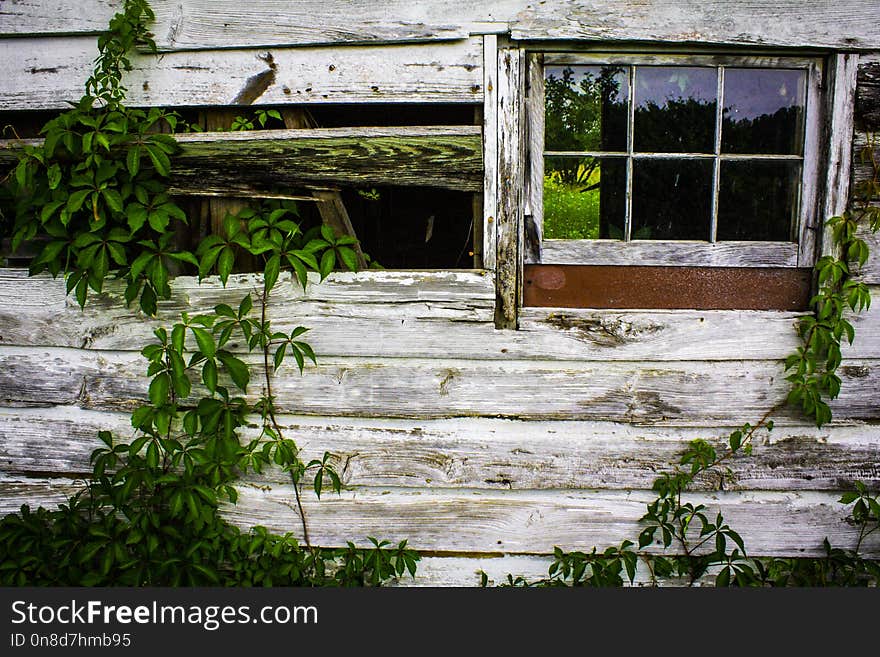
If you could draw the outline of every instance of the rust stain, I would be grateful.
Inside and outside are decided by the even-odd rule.
[[[524,272],[524,305],[535,307],[682,309],[708,310],[713,309],[774,310],[794,311],[807,309],[811,290],[811,270],[795,268],[670,267],[650,266],[536,265],[526,265]]]

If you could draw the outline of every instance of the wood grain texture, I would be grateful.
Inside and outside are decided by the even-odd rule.
[[[799,313],[732,311],[605,311],[574,309],[522,309],[520,332],[499,332],[492,329],[493,293],[488,273],[371,272],[358,274],[334,274],[321,285],[315,280],[305,295],[285,276],[274,293],[269,315],[278,329],[289,330],[302,324],[312,329],[307,338],[321,356],[450,357],[468,359],[593,360],[681,360],[782,359],[797,347],[795,328]],[[258,275],[234,275],[225,290],[214,277],[200,284],[189,276],[174,280],[172,300],[161,302],[158,319],[150,320],[123,306],[121,286],[108,283],[105,294],[94,297],[85,313],[64,292],[64,282],[44,276],[29,278],[24,270],[0,270],[0,345],[53,346],[111,350],[132,350],[152,339],[153,329],[178,321],[180,312],[205,313],[219,303],[236,305],[244,295],[260,287]],[[870,310],[850,317],[856,328],[856,344],[844,347],[845,358],[880,358],[880,307],[876,304]],[[362,340],[365,331],[374,339]]]
[[[105,31],[111,18],[122,6],[122,0],[0,0],[0,36],[92,34],[97,34]]]
[[[855,125],[858,130],[870,132],[880,130],[880,61],[876,55],[867,57],[859,64],[857,83],[857,90],[855,110]]]
[[[494,27],[492,23],[503,21],[521,8],[522,2],[518,0],[495,0],[491,2],[475,3],[464,0],[432,0],[428,2],[414,2],[406,0],[387,0],[379,4],[363,0],[298,0],[295,4],[285,0],[261,0],[243,5],[235,0],[153,0],[157,20],[154,26],[157,43],[161,49],[193,49],[217,47],[227,44],[258,46],[286,44],[335,44],[384,42],[388,43],[459,39],[466,38],[471,31],[499,31],[505,27],[503,22]]]
[[[824,189],[824,198],[820,216],[826,219],[841,214],[846,210],[850,197],[851,166],[853,150],[854,108],[858,67],[858,55],[850,54],[837,54],[831,58],[829,69],[830,84],[826,99],[826,108],[829,118],[826,129],[828,143]],[[817,257],[833,253],[834,249],[831,231],[826,224],[817,245]]]
[[[525,156],[524,91],[525,83],[525,54],[521,49],[503,48],[498,50],[498,209],[495,223],[496,239],[496,292],[498,300],[496,310],[496,326],[500,329],[515,329],[518,324],[518,311],[521,301],[523,221],[524,214]]]
[[[427,186],[464,191],[483,191],[481,128],[477,126],[425,126],[427,127],[337,128],[290,130],[263,130],[229,133],[201,133],[178,136],[182,151],[174,160],[172,187],[177,193],[228,192],[232,189],[245,195],[301,185],[366,185]]]
[[[649,488],[659,472],[672,469],[690,441],[701,437],[721,449],[733,427],[653,428],[609,422],[558,421],[537,422],[480,418],[429,420],[363,419],[331,416],[318,418],[286,415],[278,419],[285,436],[295,440],[306,462],[329,451],[346,487],[371,486],[398,486],[428,489],[544,490],[583,489],[624,490]],[[850,490],[857,479],[872,487],[880,486],[880,427],[869,424],[827,426],[821,429],[804,425],[782,426],[756,435],[754,455],[727,462],[730,471],[726,477],[707,476],[695,484],[697,490],[777,491]],[[127,414],[61,407],[49,408],[0,409],[0,471],[12,475],[82,477],[92,472],[88,457],[99,445],[97,431],[110,430],[120,441],[130,441],[135,435]],[[260,475],[248,475],[248,482],[257,485],[285,484],[289,480],[284,473],[271,469]],[[256,428],[242,431],[244,441],[259,437]]]
[[[482,47],[479,39],[421,45],[357,46],[338,48],[294,48],[263,50],[230,50],[170,53],[158,57],[146,54],[133,56],[134,70],[125,74],[123,81],[128,88],[127,103],[132,106],[198,106],[252,104],[369,103],[417,102],[480,103],[483,98]],[[79,101],[97,52],[95,38],[88,37],[0,39],[0,59],[4,64],[0,85],[0,110],[58,109],[67,107],[66,101]]]
[[[321,359],[332,356],[446,358],[469,360],[654,361],[781,360],[797,348],[796,326],[800,313],[745,311],[647,311],[526,308],[521,311],[519,332],[496,331],[493,324],[494,302],[491,273],[375,271],[355,274],[335,273],[320,284],[314,276],[306,294],[284,274],[273,294],[268,315],[277,329],[289,331],[299,325],[310,328],[307,338]],[[71,297],[65,297],[63,281],[46,276],[30,277],[21,269],[0,269],[0,345],[67,347],[118,351],[135,350],[152,339],[154,328],[172,325],[183,311],[204,314],[220,303],[236,306],[245,295],[262,287],[258,275],[233,275],[225,289],[214,276],[199,283],[193,277],[178,277],[172,281],[172,299],[159,303],[159,315],[154,321],[124,306],[121,285],[108,283],[103,294],[92,299],[84,313]],[[843,347],[845,359],[880,359],[880,303],[869,310],[850,318],[856,329],[855,345]],[[232,351],[245,351],[244,346],[233,340]]]
[[[567,265],[630,265],[663,266],[728,267],[796,267],[798,263],[798,246],[794,243],[739,242],[733,243],[719,242],[715,243],[682,241],[676,242],[645,241],[623,242],[615,240],[570,240],[551,239],[543,241],[540,263]]]
[[[273,388],[279,412],[322,416],[340,414],[365,417],[433,418],[482,416],[533,419],[605,420],[649,424],[727,424],[757,418],[783,402],[789,390],[778,361],[675,362],[671,363],[631,362],[475,361],[399,358],[324,358],[301,375],[294,366],[285,366],[274,379]],[[130,410],[147,400],[145,361],[137,352],[92,351],[56,348],[0,347],[0,406],[74,405],[97,410]],[[837,371],[843,381],[843,392],[831,405],[837,419],[880,419],[880,408],[875,393],[880,373],[877,361],[848,361]],[[797,413],[787,409],[775,414],[780,421],[797,419]],[[249,391],[248,398],[257,400],[256,383]],[[246,361],[256,364],[255,356],[245,356]]]
[[[573,0],[546,0],[536,3],[525,0],[494,0],[478,3],[461,0],[434,0],[414,3],[403,0],[391,0],[379,4],[363,0],[300,0],[294,4],[284,0],[253,0],[245,5],[234,0],[151,0],[158,18],[152,28],[162,49],[178,49],[330,43],[391,42],[463,38],[474,32],[504,32],[509,26],[515,39],[580,39],[608,41],[637,41],[853,49],[880,48],[880,9],[865,0],[840,0],[836,2],[788,0],[755,0],[733,4],[724,0],[603,0],[587,4]],[[18,0],[12,3],[6,0],[8,20],[0,33],[40,33],[90,31],[105,23],[116,3],[101,0]]]
[[[433,491],[393,488],[362,488],[318,500],[311,494],[303,498],[313,544],[324,546],[343,546],[354,536],[381,536],[396,543],[406,538],[412,549],[450,553],[521,554],[550,554],[555,546],[589,551],[593,546],[618,545],[623,538],[637,536],[639,520],[653,494],[649,491]],[[852,547],[858,531],[845,522],[845,509],[837,503],[838,493],[806,492],[718,492],[688,496],[695,503],[705,503],[722,512],[725,520],[741,534],[751,554],[770,556],[822,556],[822,541],[827,537],[835,547]],[[258,524],[278,533],[301,531],[291,486],[268,487],[238,484],[239,504],[223,506],[222,513],[231,522],[246,529]],[[50,504],[62,501],[79,487],[69,479],[46,479],[3,476],[0,480],[0,513],[16,512],[22,503]],[[880,537],[873,535],[862,545],[864,554],[880,554]],[[649,546],[650,551],[659,551],[659,546]]]
[[[484,187],[482,200],[483,220],[482,228],[483,236],[482,252],[483,268],[493,271],[496,267],[496,219],[498,212],[498,143],[499,121],[498,92],[498,38],[494,35],[487,35],[483,37],[484,57],[483,73],[484,77],[483,136]]]
[[[873,49],[880,46],[880,6],[861,0],[806,3],[801,0],[764,0],[732,3],[726,0],[677,0],[673,2],[662,0],[604,0],[588,3],[571,0],[550,0],[533,4],[517,15],[510,28],[513,39],[580,39],[605,42],[626,41],[644,41],[687,44],[714,44],[853,49]]]

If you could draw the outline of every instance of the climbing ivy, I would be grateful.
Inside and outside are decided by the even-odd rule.
[[[868,244],[860,237],[859,228],[864,227],[875,233],[880,229],[880,207],[872,204],[880,195],[880,170],[872,136],[860,154],[863,164],[870,165],[871,175],[854,186],[852,203],[843,214],[828,219],[834,251],[820,258],[815,265],[819,291],[810,301],[815,313],[804,318],[799,322],[798,332],[802,342],[797,351],[786,359],[785,366],[791,386],[788,401],[798,406],[821,427],[832,419],[832,413],[826,399],[831,400],[839,396],[842,381],[836,372],[842,361],[841,348],[844,338],[851,345],[855,338],[855,330],[848,318],[848,313],[861,312],[870,308],[871,298],[868,286],[854,277],[869,258]]]
[[[305,462],[277,416],[272,377],[291,357],[300,373],[317,359],[300,326],[277,332],[266,314],[272,290],[281,284],[307,286],[309,271],[325,278],[338,264],[355,269],[354,238],[337,236],[326,226],[305,230],[292,203],[268,202],[225,218],[223,232],[203,240],[195,254],[173,246],[176,225],[187,223],[187,216],[166,190],[177,145],[172,136],[156,132],[163,123],[174,130],[178,117],[171,112],[125,108],[122,73],[132,68],[128,55],[135,44],[153,45],[145,26],[154,16],[144,0],[127,0],[99,41],[99,54],[82,100],[43,127],[43,145],[25,146],[10,183],[15,206],[13,249],[26,240],[43,243],[30,271],[65,275],[68,289],[84,307],[90,292],[101,293],[108,277],[124,280],[126,302],[137,300],[144,314],[156,316],[159,299],[169,299],[172,264],[190,265],[200,278],[216,274],[225,286],[238,258],[245,255],[261,264],[263,286],[233,306],[220,303],[210,314],[182,315],[174,325],[155,329],[153,342],[140,351],[147,362],[147,400],[130,416],[134,434],[128,442],[102,430],[98,436],[103,445],[91,454],[92,474],[84,488],[55,510],[28,508],[0,519],[0,585],[378,585],[406,573],[414,577],[419,555],[406,546],[368,537],[368,548],[325,549],[312,545],[300,491],[309,480],[317,498],[327,487],[339,493],[342,485],[331,454]],[[244,532],[221,517],[220,504],[238,501],[237,480],[244,474],[277,467],[289,476],[302,526],[303,545],[291,534],[279,536],[259,526]],[[238,342],[257,358],[249,360],[231,349]],[[257,384],[263,392],[255,397],[248,392]]]
[[[861,482],[856,482],[854,491],[843,494],[839,501],[850,509],[846,521],[860,530],[855,544],[851,549],[833,548],[827,538],[822,545],[826,555],[819,558],[757,558],[748,556],[743,538],[729,526],[720,512],[713,512],[705,505],[687,500],[695,483],[712,479],[721,487],[727,476],[726,463],[739,456],[750,455],[758,431],[772,431],[773,423],[766,417],[754,425],[746,424],[732,432],[721,451],[703,439],[691,441],[674,469],[659,476],[651,486],[656,497],[646,505],[646,513],[639,519],[643,526],[638,537],[600,551],[595,548],[589,553],[578,551],[566,552],[557,547],[546,578],[530,581],[523,577],[508,575],[502,586],[531,587],[536,586],[615,587],[636,581],[638,563],[643,564],[647,584],[656,585],[681,577],[689,586],[709,578],[717,586],[759,587],[772,586],[880,586],[880,561],[865,558],[860,551],[865,538],[880,530],[880,496],[871,494]],[[665,556],[664,551],[675,547],[676,556]],[[488,585],[488,576],[483,572],[481,582]]]
[[[692,440],[675,469],[656,478],[651,489],[656,495],[639,521],[644,525],[636,541],[624,540],[619,546],[585,552],[556,549],[546,578],[533,581],[508,575],[505,586],[619,586],[634,581],[639,560],[643,561],[652,584],[671,577],[683,577],[692,585],[708,574],[714,574],[716,586],[880,586],[880,561],[865,558],[860,551],[866,537],[880,530],[880,495],[872,494],[861,481],[854,482],[855,490],[843,494],[839,502],[851,508],[845,521],[860,530],[855,544],[851,549],[833,548],[827,538],[823,541],[824,558],[750,558],[740,535],[727,524],[719,511],[713,516],[705,505],[685,501],[685,496],[697,480],[712,472],[722,485],[725,475],[722,465],[740,453],[750,455],[756,430],[772,430],[773,424],[769,417],[773,408],[755,425],[746,424],[731,433],[721,454],[706,440]],[[867,244],[860,236],[860,227],[875,233],[880,229],[880,207],[873,204],[880,195],[880,169],[872,135],[860,154],[861,163],[870,166],[871,176],[854,186],[852,203],[842,215],[828,218],[833,252],[820,258],[814,266],[819,290],[810,303],[814,313],[801,319],[797,330],[803,344],[784,362],[791,388],[786,402],[796,405],[820,427],[833,419],[827,400],[837,398],[842,382],[836,372],[842,361],[842,340],[852,344],[856,333],[847,315],[869,309],[871,300],[869,286],[854,277],[870,256]],[[665,550],[675,544],[678,554],[671,557],[643,551],[657,542]],[[483,586],[489,582],[485,572],[482,577]]]

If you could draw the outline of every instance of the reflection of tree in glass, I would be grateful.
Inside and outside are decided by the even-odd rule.
[[[663,105],[650,101],[639,105],[635,111],[634,123],[635,127],[634,150],[641,152],[675,153],[682,152],[712,153],[714,149],[716,102],[690,97],[686,98],[667,99]]]
[[[726,153],[777,154],[785,154],[802,155],[802,145],[800,137],[803,130],[803,109],[797,105],[778,109],[774,114],[765,114],[752,118],[733,119],[732,108],[725,108],[722,129],[722,151]]]
[[[624,150],[626,130],[626,97],[621,92],[621,74],[625,70],[621,67],[579,67],[580,80],[572,67],[564,67],[560,78],[550,71],[545,81],[545,142],[548,150],[563,151],[605,151]],[[591,167],[581,167],[579,161],[573,160],[570,164],[561,168],[558,173],[561,181],[567,184],[587,183],[599,161],[594,161]]]

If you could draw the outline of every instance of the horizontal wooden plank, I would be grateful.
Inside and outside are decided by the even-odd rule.
[[[476,272],[430,272],[374,271],[355,274],[336,273],[320,284],[314,276],[305,295],[285,274],[272,296],[269,315],[276,329],[289,331],[299,325],[310,328],[307,338],[321,359],[334,356],[587,361],[771,360],[784,358],[797,348],[796,324],[801,314],[764,311],[699,311],[667,310],[647,311],[526,308],[520,312],[520,331],[498,331],[493,328],[494,292],[490,275]],[[257,275],[233,275],[225,289],[214,276],[199,284],[192,276],[173,279],[171,300],[159,303],[159,315],[154,321],[123,305],[121,285],[109,283],[104,294],[91,299],[84,313],[64,291],[64,281],[44,275],[30,278],[22,269],[0,269],[0,345],[62,347],[124,351],[138,350],[152,340],[155,328],[172,325],[183,311],[204,314],[220,303],[236,306],[245,295],[262,287]],[[880,303],[851,318],[856,330],[855,345],[843,347],[846,359],[880,359]],[[236,341],[230,347],[235,351],[246,351]],[[873,287],[875,301],[880,289]]]
[[[503,555],[499,556],[423,556],[419,562],[415,579],[405,575],[396,579],[388,585],[398,587],[481,587],[482,575],[487,577],[486,587],[508,586],[508,577],[521,577],[532,583],[548,578],[548,569],[553,560],[552,555]],[[653,578],[644,560],[639,559],[632,587],[656,587],[713,586],[716,573],[709,572],[692,584],[687,577]],[[624,586],[631,586],[624,575]]]
[[[292,104],[313,103],[381,103],[410,102],[479,103],[483,99],[481,42],[477,40],[420,45],[356,46],[341,48],[289,48],[266,50],[231,50],[169,53],[159,57],[147,54],[133,56],[134,69],[123,77],[128,90],[127,103],[132,106],[184,106]],[[0,40],[0,61],[4,61],[4,74],[0,79],[0,110],[59,109],[67,107],[66,101],[78,101],[97,52],[94,37],[68,37],[64,38],[24,38]]]
[[[434,187],[469,192],[481,191],[483,187],[481,128],[477,126],[378,127],[278,130],[257,130],[238,132],[207,132],[175,135],[182,150],[174,158],[169,190],[173,194],[208,195],[273,196],[286,188],[319,185],[359,186],[372,185]],[[41,140],[11,140],[0,140],[0,171],[14,167],[20,146],[41,144]]]
[[[406,0],[388,0],[380,4],[342,0],[299,0],[295,3],[279,0],[260,0],[244,6],[234,0],[154,0],[156,19],[154,26],[158,46],[163,49],[183,49],[221,47],[232,44],[237,45],[260,46],[284,44],[331,44],[465,39],[478,20],[490,21],[500,12],[492,5],[499,4],[502,11],[518,4],[506,0],[500,3],[472,3],[461,0],[433,0],[429,2],[414,2]]]
[[[768,310],[806,310],[811,296],[812,269],[782,268],[677,267],[639,266],[553,265],[526,265],[523,277],[523,305],[545,307],[667,309],[672,308]]]
[[[552,421],[535,422],[481,418],[430,420],[363,419],[331,416],[319,418],[289,415],[278,418],[284,433],[295,440],[305,461],[330,452],[345,486],[389,486],[518,490],[587,489],[627,490],[649,488],[660,471],[671,469],[692,439],[703,438],[721,447],[732,427],[654,428],[607,422]],[[784,426],[757,434],[753,456],[733,459],[725,465],[731,469],[723,483],[724,490],[851,490],[856,479],[872,487],[880,486],[880,426],[859,423],[853,426]],[[110,430],[123,442],[135,436],[128,414],[63,408],[0,409],[0,471],[10,474],[36,476],[87,476],[91,471],[89,456],[99,445],[97,431]],[[271,469],[261,475],[248,475],[248,481],[255,484],[280,484],[290,481],[285,473]],[[698,490],[717,490],[721,483],[713,475],[697,483]],[[242,432],[245,442],[259,436],[255,428]]]
[[[370,417],[430,418],[487,416],[538,419],[608,420],[652,424],[728,424],[759,417],[785,400],[788,390],[779,361],[674,362],[670,363],[428,360],[405,358],[325,358],[300,375],[293,365],[285,366],[272,381],[278,411],[317,415],[348,415]],[[0,347],[0,406],[75,405],[92,409],[129,410],[146,399],[145,361],[137,353],[52,348]],[[832,406],[838,419],[880,419],[880,406],[874,394],[880,378],[880,364],[876,361],[847,361],[839,370],[844,390]],[[794,410],[779,411],[779,420],[798,418]],[[256,400],[256,378],[248,396]],[[256,363],[258,359],[252,355],[244,358]]]
[[[738,242],[734,243],[720,242],[715,243],[683,241],[674,242],[646,241],[625,242],[614,240],[543,240],[541,247],[541,263],[567,265],[633,265],[656,266],[731,267],[797,267],[798,248],[796,243]]]
[[[483,189],[481,130],[479,126],[427,126],[423,127],[345,128],[310,130],[266,130],[235,133],[206,133],[181,135],[178,139],[183,151],[174,159],[172,186],[177,193],[192,194],[235,191],[247,195],[303,185],[381,185],[434,187],[473,192]]]
[[[176,49],[330,43],[390,42],[461,38],[472,32],[503,32],[509,23],[514,39],[585,39],[593,41],[636,41],[852,49],[880,48],[880,10],[863,0],[843,0],[833,3],[804,3],[798,0],[762,0],[732,4],[723,0],[679,0],[675,3],[659,0],[604,0],[585,4],[571,0],[545,0],[537,4],[523,0],[494,0],[478,3],[455,0],[410,1],[392,0],[378,4],[360,0],[301,0],[292,4],[284,0],[253,0],[245,5],[233,0],[151,0],[158,19],[152,27],[160,47]],[[3,33],[70,31],[91,29],[109,16],[106,0],[88,0],[79,11],[75,0],[20,0],[12,4],[11,19]],[[60,18],[53,17],[49,7],[57,9]],[[61,19],[71,20],[65,31]]]
[[[417,4],[406,0],[389,0],[379,5],[362,1],[340,0],[297,0],[296,4],[285,0],[261,0],[246,7],[231,0],[149,0],[157,19],[149,26],[161,50],[176,50],[252,46],[419,42],[466,38],[471,31],[483,33],[502,32],[507,28],[505,21],[520,8],[520,0],[506,0],[476,4],[462,0],[434,0]],[[112,15],[121,7],[121,0],[12,0],[0,10],[0,36],[91,34],[105,30]]]
[[[0,5],[0,36],[95,34],[105,31],[112,16],[122,7],[122,0],[1,0]]]
[[[548,554],[558,545],[565,550],[603,548],[637,536],[640,526],[638,522],[652,496],[651,491],[427,491],[419,489],[365,488],[317,499],[311,494],[303,497],[312,543],[324,546],[344,546],[348,540],[376,536],[396,542],[406,539],[415,550],[458,553],[513,554]],[[827,537],[835,547],[853,547],[858,531],[844,521],[845,509],[837,503],[838,494],[815,492],[721,492],[688,496],[695,503],[705,503],[723,513],[725,520],[741,534],[751,554],[773,556],[822,556],[822,540]],[[258,524],[278,533],[301,531],[291,486],[269,487],[240,484],[238,505],[223,507],[225,518],[246,529]],[[16,512],[23,503],[56,504],[78,488],[71,480],[10,477],[0,477],[0,513]],[[880,536],[872,535],[863,543],[864,554],[880,554]]]
[[[586,4],[572,0],[549,0],[529,5],[529,9],[519,13],[510,28],[513,39],[561,40],[578,39],[603,42],[636,41],[688,44],[713,44],[871,50],[880,47],[880,6],[860,0],[843,0],[832,3],[805,3],[801,0],[763,0],[731,3],[727,0],[624,0],[602,0]]]

